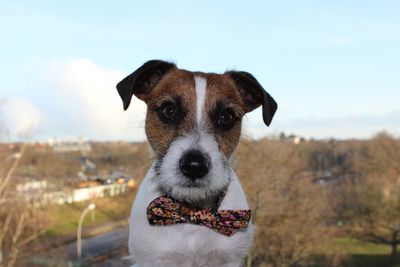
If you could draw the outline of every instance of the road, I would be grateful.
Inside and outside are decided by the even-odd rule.
[[[127,243],[128,245],[128,227],[122,227],[100,235],[88,238],[82,240],[82,254],[83,264],[80,266],[87,266],[110,267],[119,266],[123,267],[132,265],[128,259],[124,259],[128,254]],[[67,266],[73,263],[74,267],[78,261],[76,249],[76,241],[50,250],[46,253],[37,255],[30,260],[30,266]]]

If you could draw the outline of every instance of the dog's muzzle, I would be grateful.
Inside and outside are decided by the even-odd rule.
[[[180,169],[183,174],[187,177],[192,180],[198,179],[204,177],[209,171],[210,166],[210,162],[208,158],[199,151],[195,150],[187,152],[181,157],[179,164]]]

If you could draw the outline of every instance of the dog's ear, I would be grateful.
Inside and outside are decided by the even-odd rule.
[[[246,112],[249,112],[257,108],[262,105],[263,122],[268,126],[269,126],[275,113],[277,109],[277,104],[273,98],[267,93],[261,85],[256,79],[253,75],[247,72],[239,71],[229,71],[225,73],[233,80],[241,95],[243,99],[246,108]]]
[[[124,110],[125,110],[129,107],[131,100],[133,94],[140,99],[144,100],[143,99],[155,86],[162,78],[165,74],[169,72],[172,68],[176,68],[175,64],[159,60],[150,60],[142,65],[142,66],[118,83],[116,87],[121,98],[122,98]]]

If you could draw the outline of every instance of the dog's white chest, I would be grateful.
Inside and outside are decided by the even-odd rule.
[[[132,209],[130,227],[129,246],[130,252],[137,265],[142,267],[153,266],[239,266],[241,261],[246,255],[248,250],[252,243],[253,235],[253,227],[251,224],[243,231],[238,232],[230,237],[221,234],[204,226],[188,224],[180,224],[164,226],[152,226],[148,223],[146,215],[146,210],[149,203],[160,195],[156,190],[156,186],[152,181],[153,172],[151,169],[141,185]],[[235,176],[229,187],[225,197],[221,204],[220,209],[247,209],[248,205],[245,198],[244,193]]]

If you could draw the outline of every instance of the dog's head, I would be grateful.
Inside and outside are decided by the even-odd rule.
[[[231,71],[221,74],[194,72],[178,69],[174,64],[157,60],[147,62],[134,72],[118,83],[117,88],[122,99],[125,111],[129,106],[133,95],[144,101],[147,105],[147,112],[145,130],[150,144],[156,155],[157,160],[156,167],[160,189],[177,199],[192,202],[214,197],[220,193],[229,183],[231,172],[229,164],[229,158],[237,145],[240,137],[242,116],[260,106],[263,110],[263,119],[266,125],[270,124],[277,107],[276,102],[250,73],[238,71]]]

